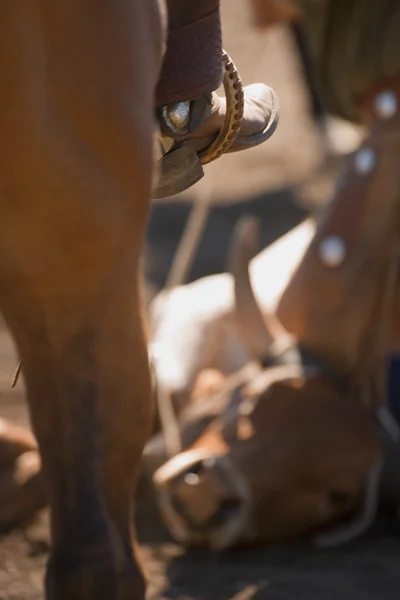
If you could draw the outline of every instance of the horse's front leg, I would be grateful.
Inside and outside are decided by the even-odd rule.
[[[147,354],[140,315],[139,263],[151,191],[153,163],[153,98],[161,55],[161,30],[156,2],[133,0],[92,1],[74,0],[56,5],[46,0],[26,3],[5,3],[0,6],[0,76],[4,93],[0,97],[0,306],[13,333],[23,365],[34,432],[38,440],[51,512],[52,548],[46,580],[48,600],[130,600],[144,597],[143,579],[131,547],[131,502],[139,460],[151,423],[150,383]]]
[[[78,261],[78,255],[84,254],[81,239],[70,251],[77,261],[71,273],[55,243],[46,243],[52,260],[46,261],[44,254],[36,266],[44,271],[41,278],[34,278],[32,284],[22,276],[19,289],[10,296],[8,281],[4,306],[23,361],[33,427],[39,443],[52,515],[52,549],[47,580],[47,593],[50,600],[95,599],[129,599],[143,596],[143,584],[131,551],[131,508],[135,474],[151,421],[147,356],[140,322],[137,277],[137,254],[132,247],[132,256],[118,253],[111,258],[106,247],[111,242],[112,231],[97,231],[98,239],[86,260]],[[86,234],[93,239],[94,224],[86,215]],[[92,270],[93,254],[98,254],[95,278]],[[119,229],[119,237],[129,246],[127,238]]]

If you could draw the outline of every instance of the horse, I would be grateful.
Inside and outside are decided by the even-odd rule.
[[[2,85],[0,104],[0,131],[3,150],[0,157],[0,306],[23,364],[31,422],[39,445],[46,495],[50,505],[52,547],[45,578],[46,600],[125,600],[145,597],[145,579],[132,543],[132,499],[140,457],[152,423],[151,383],[141,307],[140,258],[151,197],[154,172],[154,96],[163,54],[165,25],[163,6],[157,0],[106,2],[75,0],[64,3],[39,1],[3,3],[0,10],[0,65]]]

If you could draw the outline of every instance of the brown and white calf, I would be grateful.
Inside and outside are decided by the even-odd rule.
[[[396,288],[398,269],[398,224],[400,188],[397,160],[400,138],[399,130],[389,122],[375,125],[364,147],[350,159],[335,198],[319,221],[315,234],[282,295],[274,316],[261,311],[252,289],[247,267],[255,232],[252,222],[243,225],[241,250],[234,258],[236,311],[235,316],[238,332],[253,359],[270,361],[271,366],[249,375],[247,383],[236,387],[223,404],[220,416],[207,423],[196,440],[187,435],[185,449],[158,468],[154,476],[166,522],[174,536],[189,544],[204,544],[220,549],[238,543],[270,541],[307,534],[314,535],[319,543],[335,543],[351,538],[365,530],[376,514],[380,492],[384,498],[399,503],[399,430],[386,411],[384,363],[393,341],[391,329],[397,301]],[[296,335],[282,343],[281,320]],[[365,168],[365,157],[372,150],[378,158]],[[348,520],[344,529],[329,529],[339,521]]]

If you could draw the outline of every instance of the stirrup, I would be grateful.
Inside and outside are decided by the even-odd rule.
[[[158,162],[158,179],[153,194],[153,198],[158,199],[174,195],[186,190],[199,181],[204,175],[203,165],[207,164],[217,159],[227,152],[237,138],[243,121],[244,105],[244,99],[243,86],[237,68],[226,51],[222,52],[223,84],[226,97],[227,107],[224,124],[216,139],[206,148],[198,152],[193,144],[186,142],[179,146],[179,140],[183,138],[189,133],[188,129],[191,113],[191,102],[188,101],[162,107],[158,112],[158,117],[161,131],[164,137],[171,138],[174,142],[170,150],[165,153]]]

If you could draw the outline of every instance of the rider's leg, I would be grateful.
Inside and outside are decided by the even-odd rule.
[[[226,107],[225,98],[219,98],[215,91],[221,83],[222,76],[221,63],[222,46],[221,33],[220,0],[167,0],[169,22],[168,45],[157,90],[156,102],[158,107],[180,102],[206,98],[205,109],[202,119],[192,122],[189,137],[204,138],[215,135],[220,131],[225,117]],[[243,122],[239,134],[238,142],[230,150],[236,150],[257,145],[267,140],[275,129],[277,120],[277,98],[272,89],[263,84],[256,84],[245,88],[245,105]]]
[[[221,63],[221,53],[222,49],[219,0],[167,0],[169,29],[168,34],[167,49],[158,85],[156,102],[160,106],[181,101],[192,100],[213,91],[218,88],[222,80]]]

